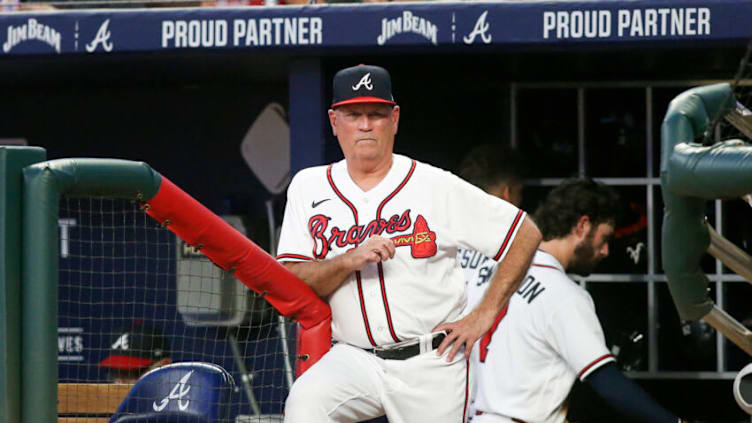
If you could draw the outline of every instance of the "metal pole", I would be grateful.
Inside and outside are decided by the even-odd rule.
[[[241,356],[237,340],[234,334],[230,333],[229,338],[234,360],[241,375],[241,381],[254,414],[261,415],[260,407],[254,396],[251,383],[252,381],[253,375],[249,374]]]
[[[279,314],[278,319],[278,329],[283,355],[285,369],[285,373],[288,389],[290,389],[293,383],[293,375],[294,375],[290,359],[290,355],[285,317]],[[276,249],[277,245],[276,234],[276,225],[273,210],[273,205],[272,200],[268,200],[265,202],[269,224],[270,242],[270,246],[269,251],[272,256],[276,256]]]

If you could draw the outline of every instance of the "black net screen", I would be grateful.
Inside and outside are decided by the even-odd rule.
[[[128,413],[204,413],[218,421],[247,422],[278,422],[293,372],[288,364],[294,351],[292,328],[262,299],[141,211],[135,202],[108,198],[73,198],[61,200],[59,218],[60,242],[58,355],[60,384],[128,384],[140,379],[145,388],[132,390],[126,400],[130,402]],[[72,385],[61,391],[61,410],[65,401],[81,401],[75,396],[96,395]],[[236,216],[223,216],[225,220],[242,232],[243,220]],[[95,403],[98,398],[84,398]]]

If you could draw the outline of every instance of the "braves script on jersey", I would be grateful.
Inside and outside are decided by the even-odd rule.
[[[375,187],[365,193],[351,180],[344,160],[331,165],[302,170],[293,179],[288,190],[288,199],[278,252],[280,261],[307,261],[331,258],[356,247],[373,234],[391,238],[396,246],[394,259],[368,265],[356,273],[328,298],[332,311],[332,332],[335,340],[363,348],[388,345],[427,334],[438,324],[459,319],[465,304],[465,278],[456,264],[457,247],[479,250],[498,261],[505,256],[525,216],[524,212],[506,202],[492,197],[451,173],[396,154],[388,175]]]
[[[512,418],[527,422],[561,423],[566,419],[566,411],[562,406],[576,378],[583,379],[600,366],[615,360],[605,345],[604,336],[589,293],[568,278],[560,263],[552,255],[539,250],[534,257],[533,263],[517,291],[511,298],[507,308],[499,317],[489,333],[480,339],[473,350],[471,361],[476,370],[477,390],[473,408],[484,414],[476,420],[501,421],[513,422]],[[488,267],[484,271],[483,258],[479,258],[475,267],[471,266],[473,260],[468,259],[464,268],[468,283],[468,297],[479,301],[488,285]],[[460,253],[472,257],[473,251]]]

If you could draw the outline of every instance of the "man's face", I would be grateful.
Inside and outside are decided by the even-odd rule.
[[[109,373],[112,383],[119,384],[134,384],[142,376],[150,371],[168,364],[172,361],[170,357],[166,357],[155,361],[145,367],[137,369],[122,369],[110,368]]]
[[[378,160],[392,153],[399,120],[399,107],[380,103],[359,103],[340,106],[335,110],[330,110],[329,115],[334,135],[338,138],[340,146],[346,159],[351,160],[373,161]]]
[[[585,238],[575,247],[574,256],[567,269],[568,272],[584,276],[590,275],[597,264],[609,255],[609,248],[608,243],[613,235],[614,231],[614,225],[610,223],[602,223],[597,226],[593,226]]]
[[[122,369],[110,369],[109,373],[111,381],[116,384],[132,384],[136,382],[143,374],[150,370],[150,367],[145,367],[147,368],[126,370]]]

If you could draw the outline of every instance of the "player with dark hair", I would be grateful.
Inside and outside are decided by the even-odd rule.
[[[518,207],[522,202],[523,179],[525,175],[526,162],[521,154],[515,150],[500,145],[490,144],[483,144],[472,149],[461,161],[459,167],[459,176],[490,194],[505,200]]]
[[[603,223],[615,223],[621,212],[621,205],[617,194],[612,188],[589,179],[585,179],[577,181],[571,181],[559,187],[553,189],[536,211],[535,216],[543,221],[539,225],[544,236],[543,241],[566,237],[569,234],[576,223],[584,216],[588,216],[590,222],[595,225]]]
[[[523,178],[526,168],[526,162],[523,156],[517,151],[501,145],[489,144],[484,144],[471,149],[461,160],[457,175],[491,195],[506,201],[520,208],[523,197]],[[490,278],[496,262],[482,253],[471,249],[458,248],[457,260],[464,273],[468,282],[472,280],[474,283],[487,282]],[[474,295],[482,295],[485,291],[469,290],[467,301],[466,312],[470,312],[481,300]]]
[[[566,276],[567,271],[585,276],[591,273],[596,264],[609,254],[609,244],[620,209],[619,197],[612,188],[588,179],[566,181],[552,190],[535,212],[535,220],[540,224],[543,240],[521,285],[504,310],[498,316],[492,329],[480,339],[471,359],[477,372],[477,390],[473,423],[488,423],[497,422],[560,423],[566,420],[566,399],[576,378],[587,383],[618,411],[632,417],[636,422],[675,423],[680,419],[656,403],[616,368],[615,359],[606,346],[604,337],[590,294]],[[469,289],[479,291],[474,297],[479,299],[488,284],[469,282]]]
[[[334,76],[333,100],[328,119],[346,159],[330,165],[305,169],[296,174],[290,185],[278,252],[278,259],[330,303],[334,346],[294,383],[285,405],[285,422],[356,422],[386,414],[391,423],[409,423],[421,421],[456,423],[465,419],[470,381],[467,358],[475,341],[486,332],[519,284],[539,242],[541,234],[523,210],[486,193],[448,172],[392,152],[401,111],[391,94],[391,76],[382,67],[361,65],[341,70]],[[479,250],[499,261],[500,273],[490,282],[486,297],[469,315],[464,315],[466,281],[456,263],[457,247]]]

